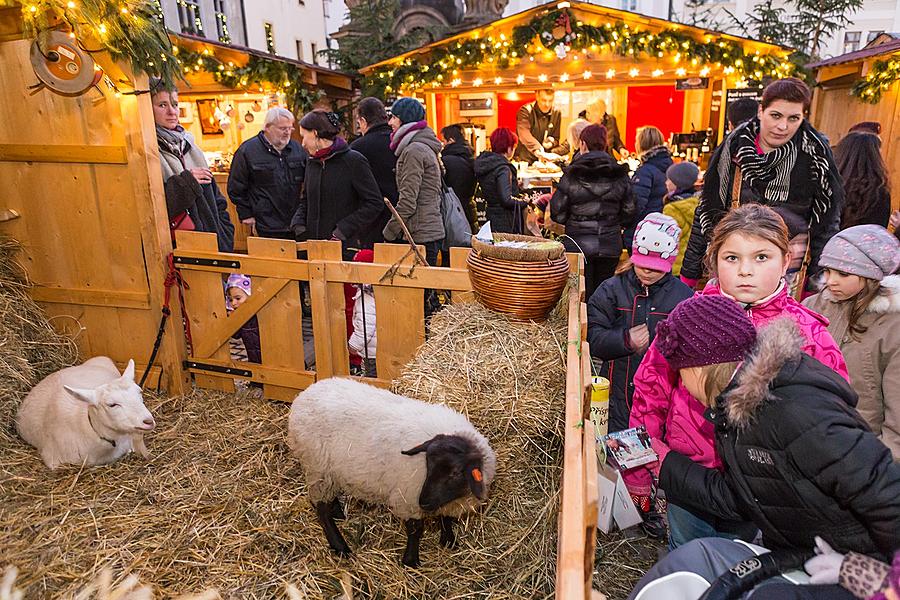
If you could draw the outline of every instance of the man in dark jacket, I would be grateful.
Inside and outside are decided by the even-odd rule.
[[[390,148],[391,131],[385,106],[378,98],[366,97],[361,100],[357,107],[357,124],[362,135],[350,144],[350,148],[363,155],[368,161],[382,197],[388,199],[395,207],[399,198],[396,180],[395,169],[397,157]],[[382,230],[390,218],[390,212],[386,206],[371,225],[372,233],[369,237],[372,243],[383,242]]]
[[[699,386],[681,376],[689,392],[715,405],[709,413],[715,429],[716,449],[724,465],[723,470],[707,468],[674,451],[660,448],[661,466],[658,479],[670,502],[728,519],[750,518],[761,529],[765,546],[770,549],[794,549],[812,553],[817,534],[840,552],[852,551],[884,559],[900,549],[900,464],[894,462],[890,450],[871,432],[854,408],[858,397],[841,376],[800,350],[805,340],[791,319],[781,319],[760,330],[755,348],[741,364],[724,391],[712,400],[705,396],[711,385],[706,377]],[[689,363],[682,357],[701,348],[692,341],[696,335],[707,335],[702,356],[715,356],[732,351],[715,347],[724,343],[733,349],[740,344],[723,339],[721,327],[709,329],[713,321],[729,323],[730,331],[753,330],[748,318],[740,325],[742,309],[735,304],[732,314],[718,307],[702,319],[693,314],[680,325],[674,312],[666,334],[657,329],[657,347],[666,346],[665,359],[685,372],[687,365],[708,365],[710,361]],[[697,303],[696,298],[681,305],[683,311]]]
[[[518,110],[516,132],[519,139],[519,143],[514,154],[514,160],[531,162],[538,160],[538,152],[548,152],[567,156],[570,150],[568,142],[565,138],[566,132],[561,129],[561,113],[553,107],[554,93],[552,89],[543,89],[536,92],[536,99],[534,103],[524,105]]]
[[[473,231],[477,231],[476,214],[476,208],[474,200],[474,194],[476,183],[474,169],[474,149],[466,142],[462,129],[459,125],[450,125],[441,130],[444,146],[441,156],[445,171],[445,180],[448,187],[452,188],[459,198],[467,219]]]
[[[235,205],[241,222],[255,227],[257,235],[264,237],[295,239],[290,224],[299,203],[308,154],[290,137],[294,127],[294,116],[287,109],[276,107],[269,110],[266,116],[264,129],[256,136],[243,142],[236,152],[232,161],[227,186],[229,198]]]

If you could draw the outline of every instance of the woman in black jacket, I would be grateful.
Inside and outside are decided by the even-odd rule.
[[[441,134],[444,144],[441,154],[441,158],[445,169],[445,181],[448,187],[452,188],[460,200],[463,209],[473,231],[477,231],[476,206],[474,200],[474,195],[476,184],[474,168],[474,150],[466,141],[460,125],[450,125],[441,129]]]
[[[474,168],[477,181],[481,188],[481,192],[486,204],[486,218],[491,224],[492,231],[497,232],[520,234],[524,232],[524,203],[515,197],[519,193],[516,168],[510,161],[515,151],[518,141],[517,135],[507,128],[498,128],[490,136],[491,150],[483,152],[475,159]]]
[[[368,162],[364,156],[350,148],[339,135],[340,119],[336,114],[321,110],[314,110],[303,117],[300,122],[302,144],[310,155],[306,171],[306,178],[298,208],[292,220],[291,226],[297,239],[340,240],[346,253],[350,255],[348,248],[370,248],[380,233],[375,225],[384,206],[379,189]]]
[[[563,242],[568,252],[582,252],[585,258],[585,275],[586,297],[590,297],[599,284],[614,274],[623,248],[622,230],[634,226],[635,197],[627,175],[627,167],[619,164],[607,152],[607,133],[604,127],[590,124],[580,135],[580,154],[566,170],[550,202],[550,214],[553,221],[565,225],[566,237]]]
[[[890,451],[869,429],[854,408],[857,398],[847,382],[832,370],[801,351],[805,340],[792,320],[780,319],[756,332],[741,306],[724,297],[698,296],[679,304],[667,320],[657,326],[657,346],[693,396],[710,406],[709,417],[715,427],[716,449],[724,470],[704,467],[653,440],[660,459],[659,481],[669,500],[730,519],[750,519],[760,528],[766,548],[796,550],[812,553],[816,534],[841,553],[851,551],[886,559],[900,547],[900,464],[894,462]]]

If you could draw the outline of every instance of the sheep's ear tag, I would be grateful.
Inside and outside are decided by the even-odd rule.
[[[473,468],[471,471],[472,476],[475,481],[481,483],[483,480],[483,476],[481,470],[477,468]]]

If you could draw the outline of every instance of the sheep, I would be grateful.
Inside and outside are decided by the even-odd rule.
[[[488,442],[464,416],[446,406],[417,401],[350,379],[332,378],[317,382],[298,395],[292,404],[288,426],[288,445],[303,465],[309,496],[331,549],[344,558],[352,553],[334,521],[345,517],[337,496],[342,492],[371,504],[383,504],[404,523],[408,541],[401,562],[408,567],[419,567],[419,543],[424,531],[424,518],[434,516],[440,517],[440,544],[447,548],[455,546],[454,524],[459,516],[478,507],[486,499],[496,471],[496,457]]]
[[[95,465],[112,463],[133,450],[138,451],[145,458],[149,456],[143,442],[143,434],[154,429],[155,421],[143,403],[141,389],[134,381],[134,361],[130,360],[121,377],[112,359],[101,356],[92,358],[81,365],[65,368],[46,377],[29,392],[19,408],[16,419],[17,431],[24,440],[38,450],[45,465],[52,470],[64,464]]]

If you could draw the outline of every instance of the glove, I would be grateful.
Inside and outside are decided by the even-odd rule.
[[[694,279],[688,278],[682,275],[681,274],[680,279],[680,280],[693,290],[697,284],[699,280],[698,279]]]
[[[811,576],[810,583],[818,585],[831,585],[838,584],[841,565],[845,557],[844,555],[833,550],[828,543],[816,535],[816,556],[805,562],[804,567],[807,573]]]

